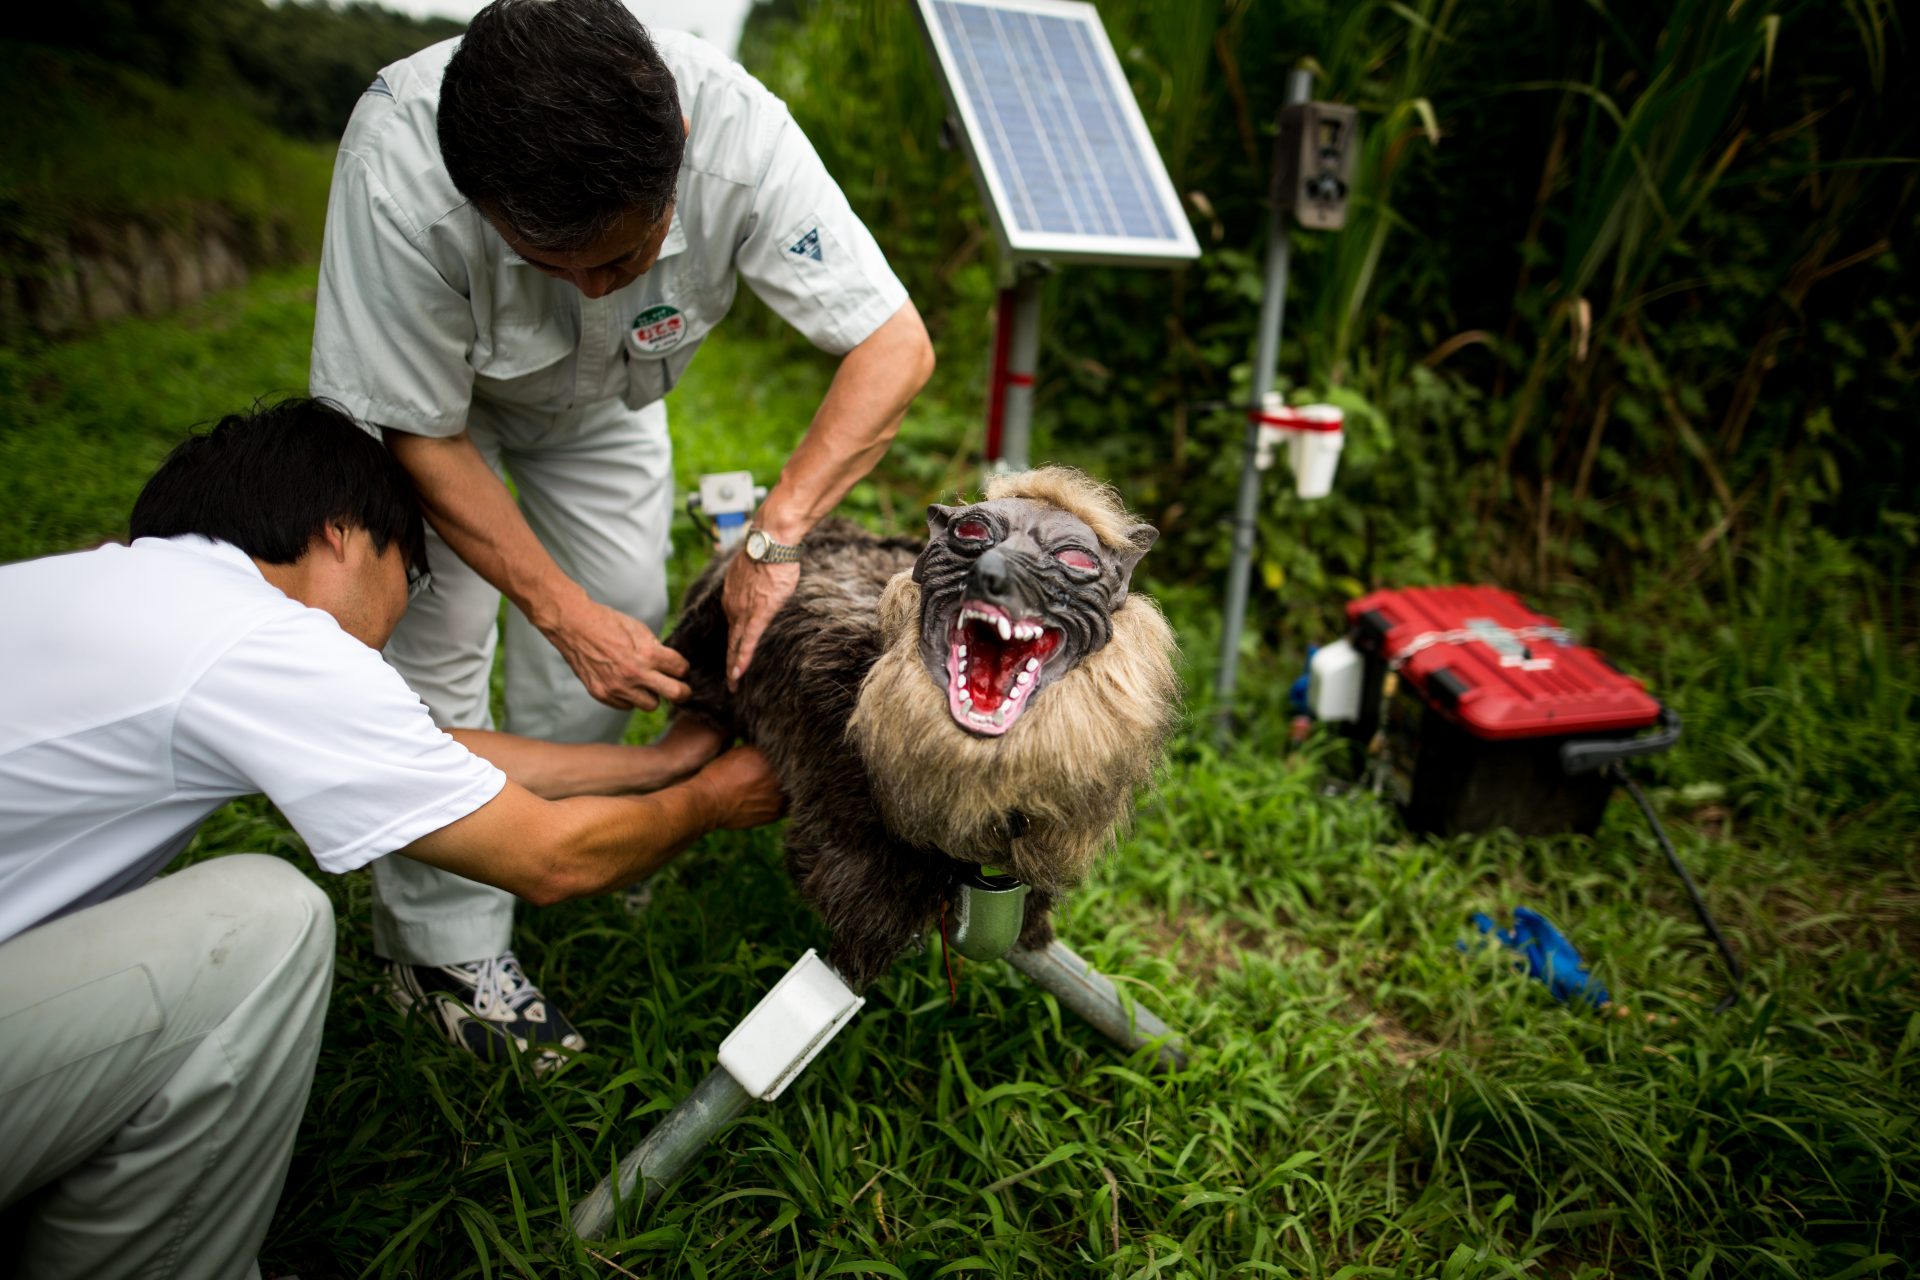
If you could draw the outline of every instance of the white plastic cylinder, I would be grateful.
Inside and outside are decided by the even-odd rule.
[[[1316,650],[1309,664],[1308,705],[1315,717],[1323,722],[1344,722],[1359,719],[1364,668],[1364,657],[1344,638]]]
[[[1344,444],[1344,414],[1337,406],[1320,404],[1299,407],[1291,411],[1295,424],[1289,428],[1289,458],[1295,476],[1296,492],[1302,499],[1317,499],[1329,495]]]

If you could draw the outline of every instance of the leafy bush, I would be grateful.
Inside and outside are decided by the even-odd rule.
[[[359,0],[343,4],[290,2],[269,4],[262,0],[71,0],[63,4],[26,7],[12,26],[11,37],[81,51],[193,91],[201,99],[240,103],[280,132],[317,141],[337,140],[357,99],[380,67],[463,30],[461,23],[442,18],[414,18]]]
[[[1068,268],[1049,282],[1039,401],[1039,449],[1097,462],[1163,519],[1191,575],[1215,574],[1237,474],[1260,272],[1270,131],[1287,69],[1306,58],[1321,70],[1317,95],[1358,105],[1365,129],[1351,222],[1340,235],[1298,234],[1282,384],[1347,404],[1360,426],[1335,499],[1307,513],[1272,485],[1262,524],[1266,613],[1322,606],[1328,587],[1454,575],[1492,576],[1550,599],[1583,583],[1620,594],[1683,565],[1693,581],[1721,547],[1737,558],[1787,505],[1852,541],[1863,564],[1913,546],[1914,463],[1903,427],[1920,407],[1916,392],[1915,79],[1892,7],[1880,0],[1834,9],[1802,4],[1648,6],[1418,3],[1161,4],[1105,0],[1102,14],[1207,253],[1179,272]],[[934,145],[943,107],[908,7],[875,0],[789,0],[755,10],[742,55],[786,100],[876,231],[942,338],[944,385],[956,400],[980,395],[993,276],[991,241],[963,159]]]
[[[271,130],[234,99],[183,93],[154,78],[90,56],[0,40],[0,110],[10,119],[32,121],[32,127],[14,130],[0,154],[0,250],[7,259],[33,261],[33,246],[44,240],[63,240],[79,226],[108,227],[124,222],[194,233],[212,218],[255,262],[297,260],[318,254],[333,148],[290,139]]]

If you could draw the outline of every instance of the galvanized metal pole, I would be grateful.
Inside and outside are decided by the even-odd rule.
[[[1035,983],[1056,996],[1065,1006],[1115,1043],[1130,1052],[1156,1045],[1155,1062],[1160,1069],[1183,1067],[1187,1061],[1184,1045],[1166,1024],[1143,1007],[1124,1005],[1112,981],[1091,968],[1084,960],[1056,939],[1045,950],[1035,951],[1016,948],[1006,953],[1007,962]]]
[[[1032,408],[1040,333],[1041,273],[1022,269],[1013,287],[1013,307],[1002,310],[1002,315],[1010,315],[1011,327],[1007,350],[1007,368],[1004,376],[1001,454],[998,462],[1005,470],[1020,471],[1030,466]]]
[[[1290,261],[1290,241],[1284,213],[1276,200],[1270,212],[1264,288],[1252,375],[1252,393],[1244,445],[1243,468],[1236,507],[1233,544],[1216,687],[1218,717],[1223,727],[1230,723],[1239,654],[1239,639],[1245,620],[1259,500],[1260,475],[1255,462],[1259,440],[1258,412],[1275,381]],[[1297,69],[1289,74],[1285,98],[1288,106],[1311,100],[1312,72]]]
[[[642,1204],[652,1204],[716,1136],[745,1110],[754,1098],[723,1068],[716,1066],[684,1101],[677,1105],[649,1135],[621,1161],[614,1177],[603,1179],[571,1215],[575,1235],[583,1240],[604,1236],[615,1218],[616,1200],[631,1200],[638,1188]]]

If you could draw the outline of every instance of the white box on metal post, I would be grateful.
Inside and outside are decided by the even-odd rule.
[[[865,1003],[810,948],[724,1040],[718,1054],[720,1064],[750,1095],[768,1102],[776,1098]]]

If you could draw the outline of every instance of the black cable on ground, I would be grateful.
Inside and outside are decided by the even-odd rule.
[[[1730,977],[1730,985],[1726,994],[1712,1010],[1715,1015],[1726,1012],[1736,1002],[1744,980],[1743,968],[1710,912],[1697,886],[1682,862],[1649,801],[1633,778],[1616,762],[1608,767],[1615,779],[1627,788],[1646,818],[1670,865],[1685,887],[1697,917],[1717,948]]]

